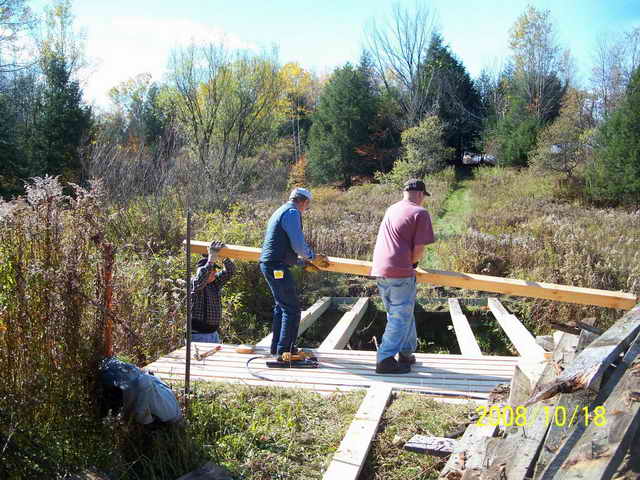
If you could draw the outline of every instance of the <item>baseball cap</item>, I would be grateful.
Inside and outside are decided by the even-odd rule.
[[[303,196],[310,200],[312,199],[312,195],[310,191],[304,188],[298,187],[292,190],[289,196],[289,200],[299,196]]]
[[[429,196],[431,195],[426,189],[425,183],[421,180],[413,178],[406,181],[403,190],[406,191],[422,191],[425,195]]]

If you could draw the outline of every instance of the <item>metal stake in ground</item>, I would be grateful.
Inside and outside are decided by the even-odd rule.
[[[186,243],[186,288],[187,292],[186,299],[186,309],[187,313],[186,328],[186,354],[185,377],[185,408],[188,413],[189,405],[190,383],[191,344],[191,305],[190,301],[191,285],[190,281],[191,277],[191,212],[188,206],[186,217],[187,224]]]

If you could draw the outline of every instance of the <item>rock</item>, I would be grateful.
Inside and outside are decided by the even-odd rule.
[[[230,472],[224,468],[214,464],[211,461],[196,470],[180,477],[176,480],[234,480]]]

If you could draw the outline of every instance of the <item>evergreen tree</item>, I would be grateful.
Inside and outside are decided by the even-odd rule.
[[[376,98],[370,87],[368,80],[361,70],[354,68],[350,63],[336,70],[321,95],[309,138],[309,172],[313,181],[320,182],[342,181],[345,186],[350,186],[352,175],[371,173],[371,169],[356,151],[357,147],[368,142],[369,136],[369,126],[376,112]]]
[[[436,33],[432,37],[427,56],[427,60],[423,73],[426,78],[431,78],[432,84],[429,95],[432,112],[438,115],[444,126],[444,140],[446,145],[455,149],[459,159],[463,150],[470,148],[474,143],[481,129],[481,119],[482,103],[480,95],[462,63],[453,55],[448,46],[444,45],[442,37]]]
[[[598,137],[595,159],[588,170],[587,179],[587,191],[594,200],[615,203],[622,202],[640,204],[640,67],[633,74],[627,88],[625,97],[620,107],[614,111],[606,122],[601,128]]]

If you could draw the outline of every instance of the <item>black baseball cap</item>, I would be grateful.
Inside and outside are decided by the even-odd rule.
[[[421,180],[414,178],[406,181],[403,190],[406,191],[422,191],[425,195],[429,196],[431,195],[426,189],[425,183]]]

